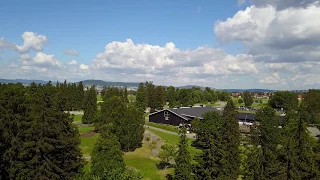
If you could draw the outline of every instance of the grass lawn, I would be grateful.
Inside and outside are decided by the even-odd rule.
[[[93,149],[95,143],[99,135],[100,134],[95,134],[94,136],[86,137],[81,137],[81,143],[79,147],[80,147],[83,154],[84,158],[89,159],[90,159],[90,155]]]
[[[159,124],[150,122],[146,122],[145,124],[151,126],[158,128],[159,128],[169,131],[178,133],[179,131],[177,127],[175,126],[163,124]]]
[[[102,96],[101,95],[97,95],[97,101],[100,101],[98,102],[103,101]]]
[[[147,129],[150,131],[162,138],[162,139],[166,141],[166,143],[177,145],[178,145],[179,141],[179,136],[177,135],[169,134],[159,131],[152,129]],[[202,151],[201,150],[194,148],[196,147],[191,146],[191,144],[193,141],[193,139],[189,139],[188,137],[189,146],[188,149],[192,158],[198,153]]]
[[[147,145],[143,144],[143,146],[142,147],[137,149],[133,152],[129,152],[124,154],[124,160],[127,166],[137,169],[142,175],[143,179],[158,180],[163,180],[167,179],[165,178],[166,174],[172,174],[174,169],[170,168],[166,170],[159,170],[156,165],[159,163],[159,159],[153,157],[151,152]]]
[[[73,120],[73,122],[81,122],[82,120],[82,116],[84,115],[79,114],[81,115],[74,115]]]
[[[85,126],[79,125],[78,128],[80,134],[83,133],[94,130],[94,126]]]

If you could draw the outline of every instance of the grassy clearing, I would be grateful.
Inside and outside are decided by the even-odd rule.
[[[99,95],[97,95],[97,101],[100,101],[98,102],[103,101],[102,97],[99,93]]]
[[[82,125],[78,126],[78,130],[80,134],[83,133],[94,130],[94,126],[80,126]]]
[[[165,179],[166,174],[170,174],[174,173],[172,168],[165,170],[159,170],[157,167],[158,162],[159,164],[159,159],[152,156],[152,154],[150,148],[145,144],[143,144],[142,147],[137,149],[133,152],[129,152],[124,154],[124,160],[127,166],[137,169],[142,175],[144,179],[161,180],[165,180],[166,178]]]
[[[95,134],[95,135],[88,137],[81,137],[81,143],[79,147],[80,147],[83,154],[84,158],[89,159],[90,159],[90,154],[91,154],[95,143],[99,135],[100,134]]]
[[[80,114],[76,114],[78,115],[73,115],[73,122],[81,122],[82,120],[82,116],[84,115]]]
[[[150,122],[148,122],[144,124],[154,127],[163,129],[169,131],[178,133],[179,131],[179,129],[175,126],[163,124],[159,124]]]
[[[179,141],[179,136],[177,135],[169,134],[159,131],[152,129],[147,129],[150,131],[162,138],[165,142],[170,144],[177,145],[178,145]],[[196,154],[201,152],[201,150],[194,148],[196,147],[191,146],[191,144],[193,141],[193,139],[189,139],[188,137],[188,141],[189,145],[188,149],[192,158],[196,155]]]

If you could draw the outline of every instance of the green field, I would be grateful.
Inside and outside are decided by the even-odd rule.
[[[95,135],[88,137],[81,137],[81,143],[79,147],[80,147],[83,154],[84,158],[89,159],[90,159],[90,154],[91,154],[95,143],[99,135],[100,134],[95,134]]]
[[[251,107],[256,108],[260,108],[265,107],[268,103],[269,99],[265,98],[254,98],[253,101],[253,105],[252,103]],[[239,98],[232,98],[233,101],[235,106],[244,106],[244,103],[239,104],[238,102]],[[260,103],[260,99],[262,102],[263,103]],[[259,101],[259,103],[258,103],[255,101]]]
[[[168,125],[164,124],[159,124],[150,122],[146,122],[145,124],[150,126],[163,129],[169,131],[178,133],[179,132],[179,128],[178,130],[177,126]]]
[[[78,130],[80,134],[83,133],[94,130],[94,126],[87,126],[79,125],[78,128]]]
[[[82,116],[84,116],[80,114],[78,115],[73,115],[73,122],[81,122],[82,120]]]
[[[166,178],[165,179],[166,174],[172,174],[174,169],[170,168],[166,170],[159,170],[157,167],[158,162],[159,164],[159,159],[152,156],[151,150],[149,149],[147,145],[143,144],[143,146],[142,147],[137,149],[133,152],[129,152],[124,154],[124,158],[126,165],[139,171],[145,179],[160,180],[165,180]]]
[[[152,129],[147,129],[150,131],[162,138],[165,142],[170,144],[177,145],[178,145],[179,141],[179,136],[177,135],[169,134],[159,131]],[[201,150],[194,148],[196,147],[191,146],[191,144],[193,141],[193,139],[188,139],[189,145],[188,149],[192,158],[193,157],[198,153],[202,151]]]
[[[103,101],[102,97],[99,93],[99,95],[97,95],[97,100],[98,102]]]

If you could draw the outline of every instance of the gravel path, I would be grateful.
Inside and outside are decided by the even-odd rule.
[[[85,113],[82,111],[65,111],[65,113],[68,113],[76,115],[82,115]]]
[[[155,130],[169,134],[175,135],[179,136],[179,134],[175,132],[173,132],[159,128],[151,126],[145,125],[143,126],[147,129],[151,129]],[[187,138],[194,138],[195,136],[195,134],[193,133],[188,133],[186,134]]]

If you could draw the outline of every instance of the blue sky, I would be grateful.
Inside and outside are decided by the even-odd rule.
[[[114,81],[138,81],[153,80],[156,84],[173,85],[198,84],[219,88],[259,88],[282,89],[302,89],[300,83],[304,82],[306,88],[319,87],[315,80],[320,76],[313,68],[317,67],[320,55],[316,53],[319,47],[319,41],[311,40],[320,35],[315,26],[310,25],[309,21],[320,22],[316,18],[309,19],[319,14],[319,6],[313,1],[309,1],[303,4],[287,0],[282,1],[254,0],[250,1],[240,0],[213,1],[205,0],[193,1],[172,0],[156,1],[151,0],[123,1],[47,1],[28,1],[6,0],[0,2],[0,61],[0,78],[34,78],[58,80],[66,79],[73,81],[93,78]],[[78,52],[76,56],[65,53],[66,49]],[[297,31],[288,32],[288,26],[297,27]],[[302,18],[294,22],[295,14],[302,14]],[[281,21],[281,25],[288,24],[287,28],[280,28],[277,24]],[[310,52],[310,44],[314,48],[314,52]],[[284,12],[292,11],[292,15]],[[13,72],[7,72],[9,68]]]

